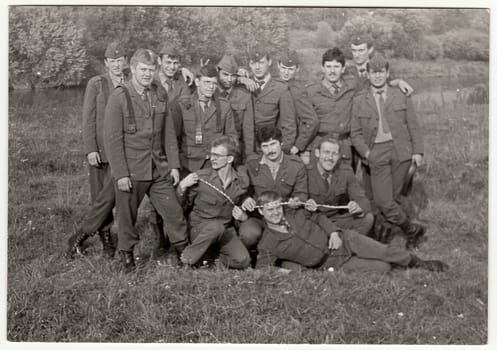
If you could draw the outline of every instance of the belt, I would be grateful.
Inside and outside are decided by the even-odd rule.
[[[346,139],[350,137],[350,132],[341,133],[335,132],[318,132],[317,136],[323,137],[327,136],[338,140],[339,141],[345,140]]]

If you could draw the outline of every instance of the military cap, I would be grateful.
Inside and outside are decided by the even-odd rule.
[[[372,38],[370,35],[366,34],[359,34],[361,35],[356,35],[352,36],[351,44],[356,45],[368,44],[367,45],[368,47],[372,46]]]
[[[122,44],[117,42],[113,42],[109,44],[108,45],[105,52],[105,58],[117,59],[117,58],[121,57],[126,56],[125,50]]]
[[[165,55],[172,57],[179,57],[180,55],[177,45],[174,44],[170,42],[165,42],[167,43],[164,43],[159,52],[159,54],[160,56]]]
[[[265,57],[269,58],[270,56],[269,50],[268,50],[264,47],[260,45],[255,47],[254,47],[249,51],[248,56],[249,60],[254,61],[258,61]]]
[[[238,65],[235,59],[232,55],[224,55],[217,65],[217,68],[221,70],[225,71],[231,74],[236,74],[238,70]]]
[[[385,68],[388,69],[388,61],[382,56],[378,54],[376,54],[369,60],[368,65],[368,70],[375,72],[380,71]]]
[[[218,75],[218,71],[215,65],[211,63],[209,63],[200,68],[200,69],[198,73],[198,76],[201,77],[203,76],[212,78],[213,77],[217,77]]]
[[[294,50],[289,50],[284,53],[280,56],[279,62],[283,65],[287,67],[290,67],[299,65],[300,63],[297,52]]]

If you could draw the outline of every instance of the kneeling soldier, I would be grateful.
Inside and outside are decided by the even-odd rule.
[[[236,140],[228,136],[222,136],[211,143],[210,154],[211,168],[201,169],[185,177],[179,184],[178,192],[185,197],[186,204],[192,207],[189,217],[191,228],[190,236],[191,244],[185,248],[181,257],[182,262],[191,265],[197,265],[208,251],[219,256],[221,262],[225,265],[232,268],[241,269],[248,267],[250,262],[249,253],[236,234],[234,223],[234,219],[242,221],[247,220],[247,216],[241,208],[237,205],[248,190],[249,180],[245,169],[241,165],[236,171],[232,164],[238,150],[238,144]]]

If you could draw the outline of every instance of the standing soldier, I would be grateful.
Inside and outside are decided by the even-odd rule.
[[[224,55],[217,65],[218,73],[218,92],[220,96],[228,100],[231,106],[233,113],[235,128],[238,134],[240,143],[241,159],[243,161],[249,156],[255,153],[254,106],[251,94],[247,89],[239,85],[235,85],[237,79],[238,65],[235,59],[232,55]]]
[[[160,51],[158,60],[160,67],[158,74],[157,73],[158,79],[167,92],[169,102],[182,95],[190,95],[192,91],[189,85],[186,81],[190,75],[189,71],[183,68],[180,68],[181,65],[180,60],[181,56],[175,45],[167,43],[162,46]]]
[[[123,46],[118,43],[111,43],[106,47],[104,62],[107,72],[90,79],[86,88],[83,106],[83,131],[84,147],[89,165],[89,177],[92,206],[89,212],[75,234],[69,238],[67,257],[72,257],[76,252],[80,252],[82,243],[97,231],[102,241],[104,256],[109,258],[113,257],[115,249],[112,242],[110,231],[113,221],[113,210],[115,202],[115,193],[107,156],[104,150],[103,132],[105,109],[109,95],[117,87],[125,83],[126,78],[123,72],[126,65],[126,55]]]
[[[118,212],[118,247],[123,268],[127,273],[135,268],[133,250],[140,237],[135,227],[139,205],[146,193],[149,197],[151,202],[169,228],[169,236],[171,243],[180,255],[187,243],[187,226],[174,187],[179,181],[179,164],[177,141],[172,121],[168,114],[167,97],[152,81],[157,67],[157,55],[148,49],[138,49],[131,58],[132,80],[111,94],[106,110],[104,132],[106,149],[116,187],[116,204]]]
[[[314,108],[319,119],[319,131],[310,149],[313,149],[320,141],[322,137],[329,136],[341,142],[341,157],[345,159],[350,164],[352,158],[350,135],[350,123],[352,103],[356,90],[356,86],[353,81],[348,80],[344,80],[342,76],[345,70],[345,58],[341,50],[337,48],[326,50],[322,57],[322,71],[324,75],[323,79],[319,82],[314,83],[308,86],[308,92]]]
[[[209,165],[208,159],[209,144],[215,139],[223,135],[229,135],[238,139],[233,119],[233,113],[229,103],[226,99],[214,93],[216,91],[218,83],[218,72],[215,66],[211,64],[207,64],[201,68],[195,80],[197,91],[190,96],[181,96],[172,103],[171,110],[172,116],[174,121],[180,147],[180,159],[183,170],[187,172],[194,172]]]
[[[259,88],[253,92],[254,100],[254,106],[255,132],[258,133],[258,130],[265,126],[271,126],[280,128],[283,136],[282,141],[282,148],[285,153],[290,153],[292,149],[294,154],[299,151],[295,146],[294,148],[297,135],[297,126],[295,108],[288,86],[283,82],[273,79],[269,71],[272,61],[267,50],[260,48],[255,48],[249,54],[249,65],[253,76]]]
[[[369,88],[361,91],[354,100],[351,129],[353,145],[370,171],[373,200],[388,222],[399,226],[406,235],[408,248],[416,246],[425,231],[424,227],[410,221],[399,203],[403,184],[411,163],[421,166],[423,155],[423,144],[421,132],[411,100],[397,89],[389,89],[387,82],[389,75],[389,63],[382,57],[376,56],[367,63],[368,77],[370,84]]]
[[[294,103],[297,117],[298,134],[294,146],[291,151],[292,154],[300,153],[302,159],[305,163],[309,163],[309,151],[306,152],[307,147],[314,138],[319,128],[319,120],[313,107],[310,99],[302,81],[295,79],[296,74],[300,68],[300,62],[296,51],[292,50],[284,53],[280,58],[278,62],[279,75],[281,80],[287,83]]]

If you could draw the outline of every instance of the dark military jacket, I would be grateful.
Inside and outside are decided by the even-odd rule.
[[[191,214],[201,219],[220,219],[227,223],[233,221],[232,216],[233,204],[224,196],[200,180],[197,184],[187,189],[185,195],[185,206],[192,206]],[[233,200],[235,204],[240,204],[249,187],[249,179],[245,167],[239,166],[235,171],[233,168],[233,177],[231,182],[226,189],[223,189],[222,182],[219,177],[216,170],[210,168],[206,168],[196,171],[200,179],[205,180],[224,192]]]
[[[394,147],[400,161],[410,160],[413,154],[423,154],[423,142],[421,132],[411,99],[403,94],[398,88],[388,88],[385,104],[385,117],[388,123],[392,137]],[[352,126],[351,130],[352,142],[355,148],[362,157],[365,157],[366,152],[373,147],[377,133],[379,116],[377,106],[371,88],[360,91],[355,98],[352,113]]]
[[[124,87],[117,87],[110,96],[105,112],[104,132],[105,148],[110,163],[112,176],[116,179],[127,177],[140,181],[152,181],[152,170],[154,165],[163,177],[171,170],[179,167],[178,149],[174,126],[168,113],[167,102],[167,97],[156,84],[151,85],[150,95],[151,105],[138,94],[134,86],[130,80]],[[125,92],[128,91],[131,104],[131,109]]]
[[[193,92],[193,88],[189,86],[184,79],[180,71],[178,71],[172,79],[172,88],[168,92],[166,86],[162,86],[167,90],[168,101],[171,102],[180,96],[187,95],[191,95]],[[158,83],[162,85],[160,78],[160,74],[157,72],[155,79]]]
[[[256,133],[258,129],[266,125],[270,125],[277,126],[281,129],[283,137],[282,142],[282,148],[287,154],[295,143],[297,134],[297,124],[295,107],[287,84],[277,80],[271,77],[265,85],[263,90],[254,94],[254,114]]]
[[[313,83],[307,86],[308,92],[314,109],[319,119],[319,135],[332,134],[337,134],[335,138],[343,138],[350,133],[350,122],[353,98],[356,91],[356,87],[353,82],[347,80],[343,80],[343,85],[338,94],[334,95],[324,86],[321,81]]]
[[[328,187],[320,174],[316,162],[312,162],[306,166],[307,170],[309,197],[315,200],[317,204],[340,205],[346,205],[351,201],[356,201],[365,214],[371,211],[370,203],[365,194],[350,165],[343,163],[339,163],[333,170]],[[325,212],[328,217],[338,214],[347,213],[347,210],[338,210],[318,207],[318,211]]]
[[[211,142],[215,139],[223,135],[227,135],[238,138],[235,128],[233,117],[233,113],[229,101],[219,96],[214,95],[210,103],[205,112],[202,111],[199,105],[198,95],[197,92],[189,96],[183,95],[172,102],[171,109],[172,117],[174,121],[180,149],[180,159],[182,167],[191,172],[196,171],[204,167],[207,162]],[[218,98],[221,119],[218,122],[215,99]],[[199,143],[196,136],[197,124],[201,129],[201,142]]]
[[[216,92],[229,101],[233,114],[235,128],[239,137],[241,147],[242,159],[245,159],[249,156],[255,154],[255,135],[254,112],[254,105],[251,93],[246,89],[239,86],[234,86],[229,93]]]
[[[300,151],[304,151],[313,139],[319,129],[319,119],[314,109],[310,98],[303,82],[299,80],[293,79],[287,82],[295,106],[298,130],[295,145]]]
[[[331,232],[330,227],[330,221],[324,215],[320,215],[315,222],[309,218],[309,214],[303,209],[293,210],[286,207],[285,219],[288,231],[287,234],[271,228],[266,224],[262,237],[258,244],[258,255],[256,266],[258,268],[275,265],[277,260],[281,260],[294,262],[306,267],[320,267],[329,256],[328,243]]]
[[[307,182],[307,176],[304,164],[298,156],[282,154],[284,155],[275,179],[273,179],[271,172],[268,166],[260,163],[262,156],[256,156],[252,157],[247,161],[246,165],[250,179],[253,194],[256,198],[262,193],[266,191],[276,191],[285,201],[290,198],[297,197],[302,201],[306,201],[308,197]]]
[[[86,154],[93,152],[99,152],[102,162],[106,163],[108,162],[104,147],[103,137],[105,109],[109,96],[114,89],[114,86],[108,73],[92,77],[88,82],[85,91],[83,106],[83,133],[84,149]]]

